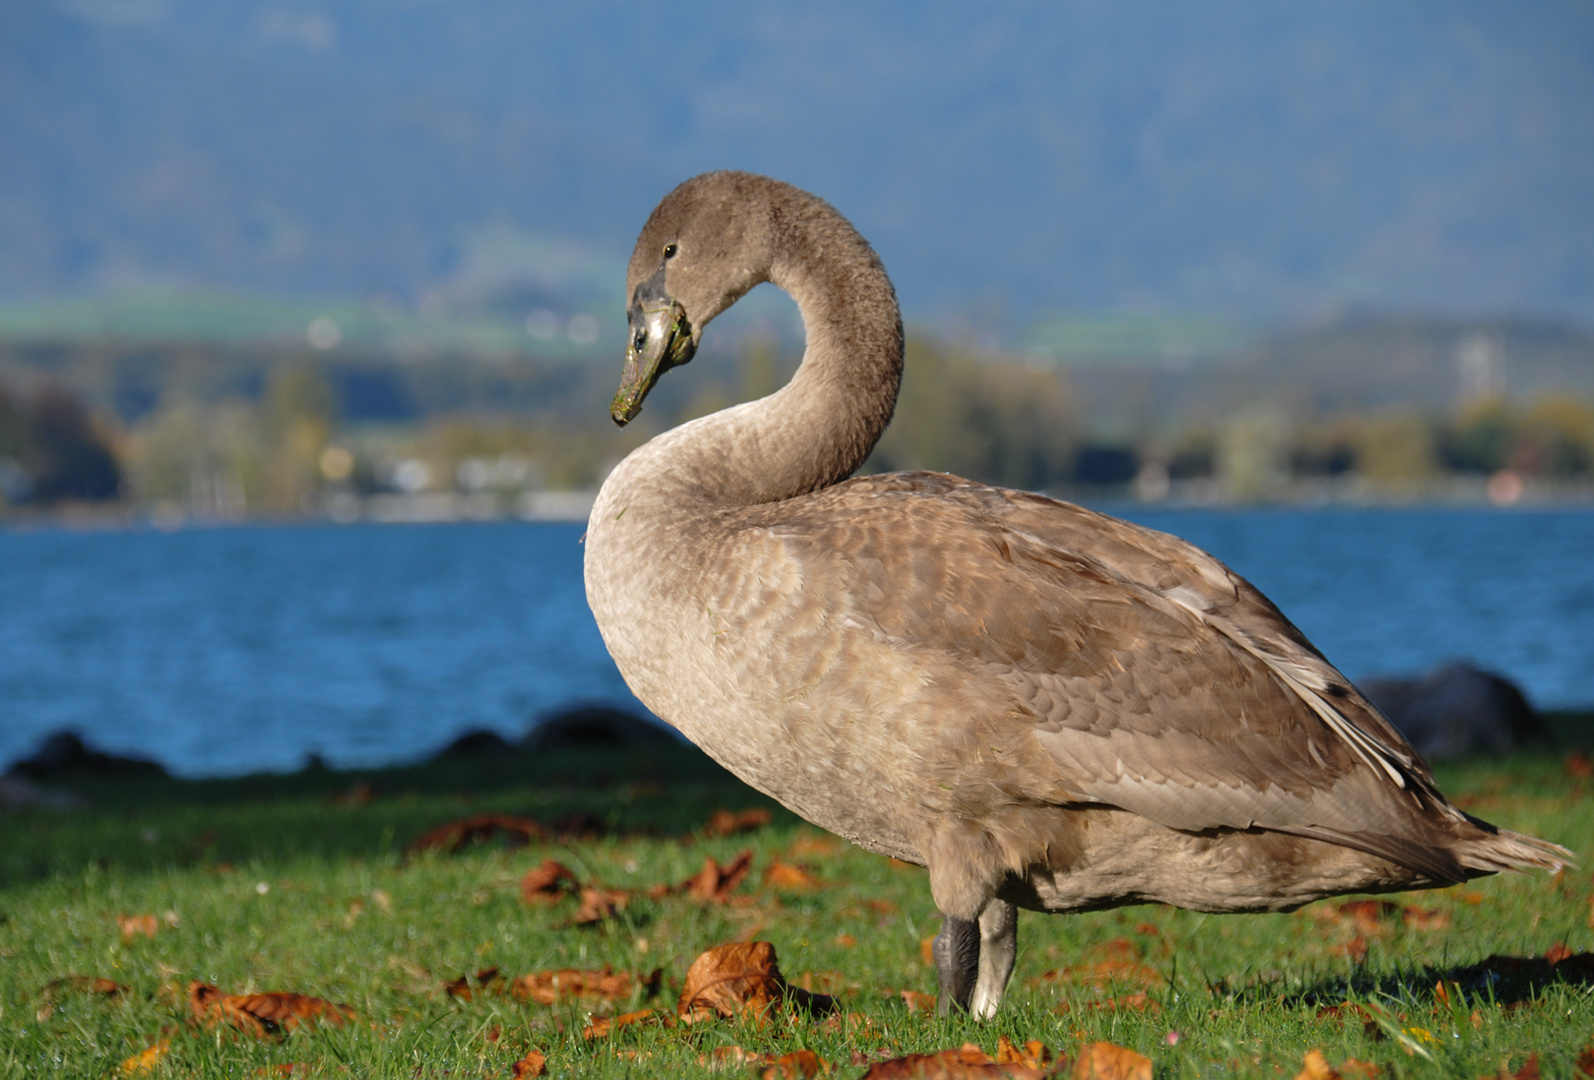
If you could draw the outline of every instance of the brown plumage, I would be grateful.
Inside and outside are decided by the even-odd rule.
[[[809,340],[802,367],[782,391],[675,428],[636,450],[607,478],[591,517],[585,550],[588,599],[622,675],[645,704],[748,782],[811,821],[871,850],[928,866],[933,897],[948,919],[936,946],[943,1002],[994,1013],[1013,962],[1017,907],[1069,912],[1151,900],[1207,911],[1283,910],[1338,892],[1435,886],[1516,867],[1561,865],[1565,849],[1476,821],[1450,805],[1408,743],[1263,595],[1212,557],[1176,538],[1057,501],[939,474],[903,473],[850,479],[890,419],[902,370],[902,331],[894,292],[873,250],[828,203],[775,180],[727,171],[694,178],[667,195],[645,225],[629,266],[632,342],[613,416],[627,422],[662,371],[689,361],[705,324],[756,284],[771,280],[798,300]]]

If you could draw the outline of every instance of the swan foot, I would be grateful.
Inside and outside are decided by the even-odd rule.
[[[1012,972],[1016,956],[1017,911],[1014,905],[996,899],[989,904],[976,922],[947,916],[933,943],[932,952],[937,967],[939,984],[938,1015],[949,1016],[954,1009],[971,1013],[976,1019],[987,1020],[995,1015]]]

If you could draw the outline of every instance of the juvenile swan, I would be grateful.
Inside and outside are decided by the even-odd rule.
[[[926,472],[851,478],[891,419],[903,366],[903,334],[894,290],[870,245],[827,202],[779,181],[732,171],[687,180],[663,199],[644,226],[628,268],[630,345],[611,416],[629,422],[660,375],[691,360],[705,326],[755,285],[769,280],[795,297],[807,332],[806,354],[791,383],[772,395],[676,427],[631,453],[603,483],[585,537],[588,602],[620,671],[639,698],[725,766],[802,817],[869,850],[925,866],[944,925],[934,944],[942,1005],[993,1016],[1014,965],[1017,907],[1059,913],[1154,901],[1207,912],[1282,911],[1337,893],[1439,886],[1511,868],[1561,866],[1567,850],[1469,817],[1448,802],[1411,746],[1260,592],[1211,556],[1176,538],[1051,499]]]

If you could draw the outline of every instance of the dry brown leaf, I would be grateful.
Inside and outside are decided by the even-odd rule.
[[[914,1014],[933,1015],[937,1007],[938,996],[907,989],[900,991],[900,996],[909,1013]]]
[[[843,948],[854,948],[857,944],[857,939],[852,935],[847,933],[837,934],[837,936],[834,940],[835,944]]]
[[[706,856],[701,871],[674,888],[659,887],[650,892],[655,898],[675,892],[680,892],[703,902],[725,903],[750,872],[753,856],[751,849],[739,853],[722,866],[710,856]]]
[[[898,906],[891,901],[879,899],[867,899],[863,901],[864,905],[882,916],[891,916],[898,912]]]
[[[935,962],[933,950],[934,940],[934,936],[921,938],[920,947],[921,958],[925,966],[931,967],[935,966]],[[1057,973],[1053,972],[1044,977],[1049,977]]]
[[[105,977],[72,974],[51,981],[41,988],[41,993],[46,1000],[54,1000],[60,991],[65,990],[114,998],[128,992],[130,988]]]
[[[715,1017],[734,1017],[748,1010],[761,1017],[785,996],[787,987],[779,971],[774,946],[767,941],[722,945],[709,949],[696,958],[687,973],[676,1012],[687,1023]]]
[[[458,853],[475,841],[490,839],[502,831],[517,847],[535,840],[549,839],[549,829],[531,819],[502,814],[481,814],[453,821],[428,831],[411,842],[404,850],[407,855],[429,850],[445,850],[451,853]]]
[[[513,1064],[512,1073],[513,1080],[523,1080],[544,1075],[546,1068],[546,1055],[536,1050],[532,1050]]]
[[[1583,1076],[1594,1077],[1594,1042],[1582,1048],[1574,1062],[1574,1070],[1577,1075]]]
[[[749,1066],[758,1071],[761,1080],[809,1080],[822,1072],[829,1073],[830,1065],[810,1050],[801,1050],[781,1055],[770,1054],[747,1051],[738,1046],[716,1048],[711,1055],[699,1056],[699,1062],[717,1071],[731,1067]]]
[[[119,913],[114,916],[124,943],[132,941],[134,937],[141,935],[152,939],[158,931],[159,921],[154,914],[131,915]]]
[[[462,975],[457,979],[446,981],[442,988],[450,995],[466,1001],[472,1000],[475,990],[485,990],[494,982],[499,979],[500,973],[498,967],[490,967],[478,971],[474,977],[474,987],[470,976]]]
[[[617,914],[624,911],[629,902],[630,894],[622,890],[610,890],[593,887],[581,889],[579,908],[570,921],[570,925],[590,925],[612,918]]]
[[[721,809],[715,810],[701,832],[707,837],[726,837],[740,833],[754,831],[769,824],[773,818],[772,811],[767,808],[753,808],[737,812]]]
[[[529,904],[552,902],[575,890],[578,886],[576,875],[563,865],[550,858],[544,860],[541,865],[527,872],[520,880],[519,887],[522,900]]]
[[[969,1080],[973,1078],[1008,1077],[1018,1080],[1039,1080],[1048,1075],[1046,1070],[1014,1062],[994,1062],[976,1044],[966,1043],[961,1048],[930,1054],[913,1054],[874,1063],[860,1080]]]
[[[1344,956],[1356,963],[1362,963],[1365,959],[1368,948],[1367,940],[1359,934],[1349,942],[1330,948],[1327,953],[1332,956]]]
[[[837,854],[841,849],[841,844],[835,837],[804,830],[793,842],[787,851],[791,857],[828,857]]]
[[[649,997],[656,993],[662,980],[662,968],[657,968],[639,982],[628,972],[614,973],[607,965],[600,969],[590,970],[563,969],[529,973],[518,978],[511,984],[511,992],[519,999],[551,1005],[562,999],[588,997],[616,1001],[630,997],[638,987]]]
[[[1347,1058],[1339,1067],[1339,1074],[1347,1080],[1375,1080],[1381,1073],[1380,1067],[1373,1063],[1353,1058]]]
[[[780,972],[774,946],[766,940],[725,944],[709,949],[696,958],[687,972],[676,1012],[686,1024],[717,1017],[729,1018],[749,1012],[762,1021],[774,1006],[783,1002],[812,1015],[827,1015],[837,1010],[835,998],[789,985]]]
[[[610,1018],[598,1018],[584,1028],[582,1033],[583,1039],[592,1040],[606,1037],[619,1028],[639,1025],[659,1023],[669,1026],[674,1022],[671,1017],[657,1009],[646,1009],[626,1013]]]
[[[1572,949],[1563,942],[1552,945],[1545,953],[1544,958],[1551,966],[1576,955]]]
[[[1152,1080],[1152,1063],[1150,1059],[1130,1049],[1106,1042],[1096,1042],[1081,1049],[1080,1056],[1076,1062],[1072,1074],[1073,1080]]]
[[[269,992],[261,994],[227,995],[214,986],[196,981],[189,983],[189,1002],[194,1019],[210,1027],[222,1022],[260,1038],[282,1030],[291,1030],[303,1022],[313,1022],[323,1018],[338,1026],[354,1014],[351,1009],[315,997],[295,993]]]
[[[1380,936],[1387,931],[1387,920],[1400,911],[1399,905],[1390,901],[1370,900],[1359,900],[1337,905],[1333,908],[1340,916],[1353,922],[1359,934],[1367,936]]]
[[[1541,1080],[1541,1072],[1537,1052],[1530,1052],[1522,1066],[1515,1072],[1510,1071],[1507,1063],[1503,1062],[1498,1071],[1493,1077],[1480,1077],[1479,1080]]]
[[[1329,1065],[1321,1050],[1314,1048],[1306,1053],[1303,1062],[1303,1067],[1294,1080],[1341,1080],[1341,1075]]]
[[[1016,1047],[1006,1035],[999,1036],[996,1058],[998,1064],[1017,1064],[1034,1069],[1043,1069],[1052,1061],[1052,1055],[1049,1049],[1038,1040],[1029,1040],[1021,1047]]]
[[[1565,758],[1564,769],[1567,776],[1575,778],[1585,778],[1594,777],[1594,763],[1582,750],[1574,750]]]
[[[1430,931],[1448,928],[1451,922],[1450,913],[1442,908],[1420,908],[1409,906],[1402,908],[1402,920],[1407,928],[1418,930]]]
[[[162,1038],[154,1044],[122,1061],[120,1067],[123,1074],[130,1076],[149,1074],[154,1071],[160,1060],[170,1051],[170,1039]]]
[[[763,880],[765,887],[788,891],[809,891],[822,887],[822,883],[804,868],[784,861],[776,860],[764,871]]]

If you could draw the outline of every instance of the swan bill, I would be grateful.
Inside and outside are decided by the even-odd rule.
[[[686,364],[693,358],[696,345],[686,310],[680,302],[666,298],[644,300],[640,295],[630,310],[629,326],[630,340],[620,385],[611,404],[611,417],[617,425],[624,426],[639,414],[644,399],[662,374],[671,368]]]

